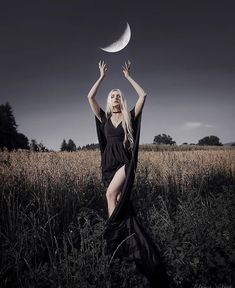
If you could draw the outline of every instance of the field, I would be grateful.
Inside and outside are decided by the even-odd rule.
[[[0,287],[79,287],[83,288],[98,287],[150,287],[145,278],[138,274],[133,265],[123,262],[121,265],[113,262],[111,267],[104,252],[105,242],[102,235],[107,217],[107,208],[104,188],[101,183],[100,164],[100,154],[98,150],[93,151],[32,153],[28,151],[0,152],[0,185],[1,191],[0,240],[1,246]],[[200,150],[190,149],[179,149],[175,151],[143,149],[139,150],[139,161],[132,195],[132,199],[140,221],[153,239],[158,243],[171,283],[171,287],[232,287],[232,280],[235,263],[234,257],[235,245],[234,241],[235,207],[235,149],[214,148]]]

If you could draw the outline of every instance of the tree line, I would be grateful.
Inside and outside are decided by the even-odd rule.
[[[31,141],[23,134],[17,131],[18,124],[17,126],[11,105],[7,102],[8,103],[0,105],[0,150],[7,149],[10,151],[16,149],[25,149],[35,151],[39,151],[44,152],[49,151],[42,142],[37,143],[36,139],[31,139]],[[75,142],[71,139],[68,140],[68,143],[64,138],[60,147],[60,151],[67,151],[71,152],[80,150],[84,149],[89,150],[93,150],[98,148],[100,146],[97,144],[88,144],[82,147],[76,146]],[[222,146],[219,137],[212,135],[210,136],[206,136],[199,140],[197,144],[191,143],[188,145],[205,145]],[[155,136],[154,135],[153,144],[162,145],[160,144],[177,145],[170,135],[164,134],[159,134]],[[188,144],[187,142],[182,144]]]
[[[220,141],[219,137],[212,135],[210,136],[206,136],[199,140],[197,144],[191,143],[189,144],[192,145],[197,145],[204,146],[202,145],[215,146],[221,146],[223,145]],[[176,143],[172,138],[170,135],[162,134],[158,134],[158,135],[154,137],[153,144],[162,144],[175,145]],[[188,145],[188,143],[184,142],[183,145]]]
[[[69,139],[67,143],[65,139],[64,138],[61,144],[60,151],[67,151],[71,152],[81,150],[92,150],[97,149],[99,148],[99,144],[91,143],[93,144],[88,144],[84,146],[80,147],[82,146],[76,146],[76,145],[72,139]]]

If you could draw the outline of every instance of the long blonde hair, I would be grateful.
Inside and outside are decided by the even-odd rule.
[[[107,98],[106,113],[107,118],[110,117],[111,117],[112,113],[111,96],[114,91],[116,91],[119,93],[121,101],[121,105],[120,106],[123,117],[122,124],[123,130],[124,128],[125,137],[123,143],[124,147],[129,140],[130,147],[129,147],[132,151],[134,144],[133,135],[133,131],[131,123],[131,119],[130,112],[128,111],[126,99],[124,98],[123,93],[119,90],[121,89],[112,89],[109,93]]]

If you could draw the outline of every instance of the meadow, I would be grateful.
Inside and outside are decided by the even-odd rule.
[[[26,151],[0,152],[0,189],[1,193],[0,210],[0,241],[1,245],[0,256],[0,287],[79,287],[83,288],[98,287],[134,287],[139,288],[150,287],[146,279],[142,277],[131,263],[110,263],[104,252],[105,244],[103,237],[104,226],[107,219],[107,208],[104,188],[101,182],[100,154],[98,150],[72,152],[34,152]],[[234,254],[235,248],[234,236],[235,212],[235,175],[234,171],[235,149],[209,148],[150,149],[143,147],[139,152],[139,160],[132,195],[132,200],[140,221],[154,241],[158,243],[172,287],[232,287],[235,264]]]

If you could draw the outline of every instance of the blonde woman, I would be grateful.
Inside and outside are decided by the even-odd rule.
[[[133,109],[129,112],[127,108],[126,100],[119,89],[112,89],[109,93],[107,99],[106,112],[101,108],[95,98],[98,89],[105,76],[107,68],[105,63],[100,61],[99,66],[100,76],[91,89],[88,95],[89,104],[96,117],[100,122],[103,128],[104,133],[103,138],[105,143],[104,147],[99,148],[103,150],[101,159],[102,175],[102,179],[103,183],[106,188],[106,196],[108,207],[108,216],[110,217],[113,212],[118,201],[125,181],[132,154],[133,144],[134,145],[132,124],[135,119],[140,113],[143,107],[145,101],[146,93],[136,81],[134,81],[130,75],[130,62],[124,64],[123,71],[124,76],[130,83],[138,94],[138,99]]]

